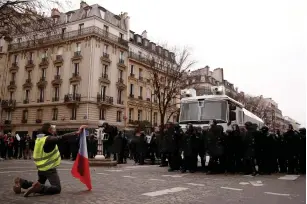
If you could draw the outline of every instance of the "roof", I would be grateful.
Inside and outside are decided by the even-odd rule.
[[[70,22],[77,21],[85,18],[85,15],[87,17],[91,17],[95,16],[100,18],[115,26],[121,28],[119,29],[127,30],[127,27],[123,20],[119,15],[116,15],[113,13],[98,5],[99,4],[93,4],[95,5],[90,5],[89,8],[91,8],[90,11],[87,16],[86,15],[86,10],[82,8],[80,8],[76,10],[69,11],[65,13],[60,13],[60,18],[58,19],[58,23],[61,24],[67,23],[66,22],[66,16],[70,14],[71,15],[70,20]],[[100,11],[104,11],[105,13],[105,15],[103,19],[102,17]]]
[[[262,123],[264,123],[264,121],[260,118],[251,112],[244,108],[242,109],[245,115],[249,116],[249,117],[254,119]]]
[[[191,101],[203,99],[210,100],[228,100],[234,103],[242,108],[244,107],[244,105],[237,101],[233,99],[226,95],[201,95],[203,96],[190,97],[186,97],[181,99],[181,101]]]

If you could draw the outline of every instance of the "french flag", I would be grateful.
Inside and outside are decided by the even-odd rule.
[[[83,131],[80,135],[80,138],[79,151],[77,155],[76,159],[73,165],[71,172],[74,177],[77,178],[83,183],[87,186],[88,190],[91,190],[92,188],[90,172],[89,165],[88,155],[86,137],[86,131],[84,128]]]

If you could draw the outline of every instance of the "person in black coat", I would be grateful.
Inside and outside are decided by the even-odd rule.
[[[299,153],[299,161],[300,169],[300,173],[305,174],[306,172],[306,129],[304,128],[300,128],[299,131],[300,135],[299,133],[300,138]]]
[[[274,145],[275,143],[273,135],[269,133],[269,128],[266,126],[265,126],[261,128],[261,130],[260,135],[262,136],[264,141],[263,144],[263,161],[262,172],[265,174],[269,174],[273,173],[276,168],[276,161],[273,160],[275,159],[274,156],[273,151],[276,151],[276,149],[274,149]]]
[[[194,173],[196,171],[197,167],[197,158],[198,154],[197,147],[197,141],[195,128],[192,125],[192,124],[187,125],[189,126],[187,132],[184,134],[183,139],[182,145],[183,155],[184,156],[182,164],[181,172],[184,173],[187,171],[185,170],[189,170],[190,173]]]
[[[285,141],[286,141],[286,145],[288,168],[288,174],[293,174],[298,172],[298,150],[300,139],[298,134],[293,130],[293,126],[290,124],[287,131],[284,135]]]
[[[245,125],[246,131],[244,136],[243,137],[243,142],[244,156],[243,160],[244,164],[244,172],[245,174],[249,174],[256,175],[255,162],[255,138],[257,134],[257,130],[254,128],[252,123],[250,122],[246,122]]]

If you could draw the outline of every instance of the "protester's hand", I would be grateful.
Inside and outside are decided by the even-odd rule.
[[[82,129],[89,127],[86,125],[82,125],[79,127],[79,131],[78,129],[77,134],[79,134],[84,130]]]

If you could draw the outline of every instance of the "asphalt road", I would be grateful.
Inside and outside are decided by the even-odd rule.
[[[42,196],[38,195],[25,198],[21,195],[17,195],[12,191],[13,179],[17,176],[31,180],[37,179],[37,175],[33,161],[12,160],[0,162],[0,177],[1,181],[0,190],[0,204],[28,204],[44,203],[57,204],[92,203],[115,204],[195,204],[203,203],[208,204],[234,204],[238,203],[243,204],[297,204],[306,202],[306,180],[305,176],[286,176],[281,174],[275,175],[250,177],[252,176],[232,175],[206,175],[202,173],[186,174],[181,174],[177,172],[168,173],[166,168],[162,168],[157,166],[134,166],[130,164],[122,165],[112,168],[91,168],[91,174],[93,189],[92,191],[87,191],[85,186],[76,179],[72,177],[70,171],[73,162],[63,161],[60,167],[58,168],[62,185],[62,193],[58,195],[46,196]]]

